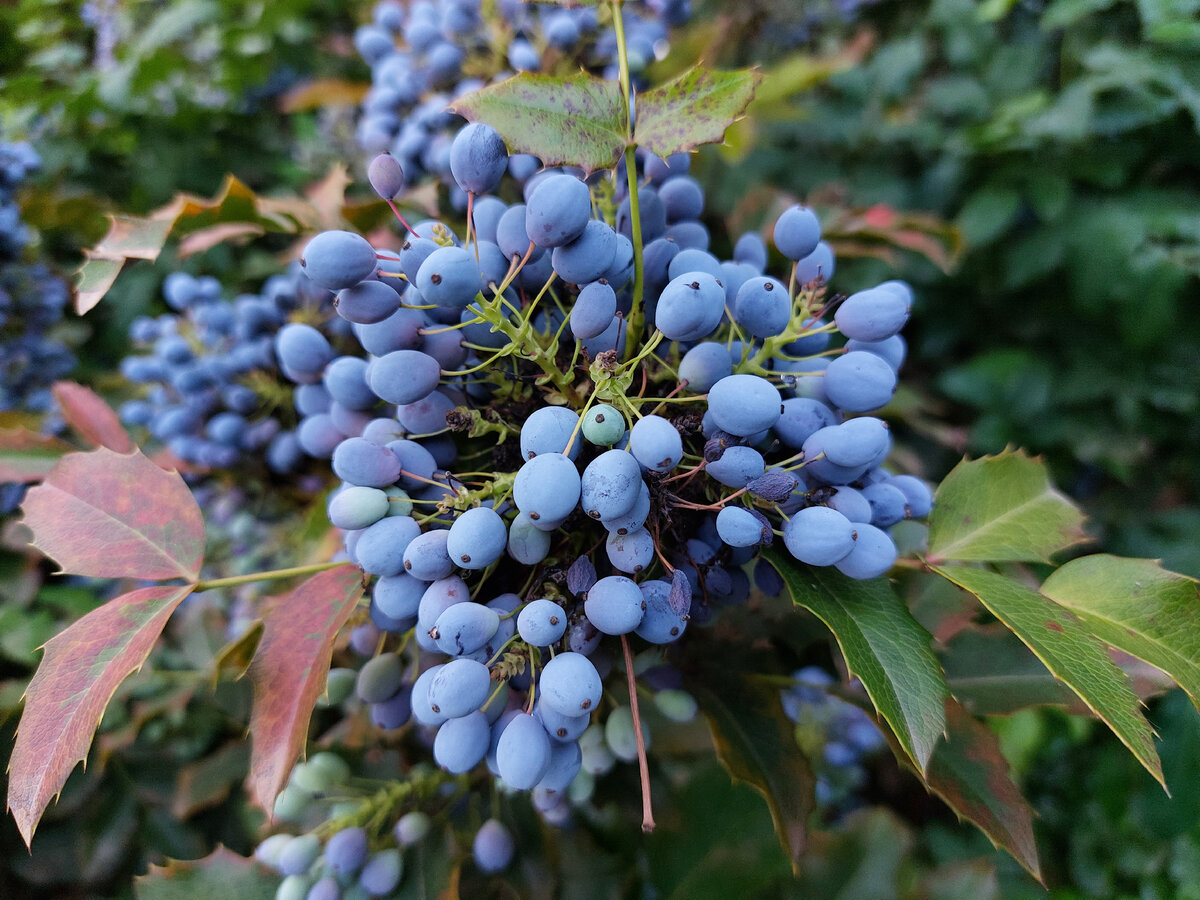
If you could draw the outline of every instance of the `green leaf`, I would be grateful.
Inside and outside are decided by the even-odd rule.
[[[1050,484],[1044,464],[1018,451],[1006,451],[998,455],[959,463],[942,482],[935,495],[935,505],[930,520],[928,561],[936,564],[948,560],[998,561],[1048,561],[1055,552],[1083,540],[1083,516],[1073,504]]]
[[[60,792],[76,763],[85,760],[96,730],[108,704],[121,682],[143,665],[175,608],[194,589],[194,585],[147,587],[119,596],[75,622],[46,644],[44,656],[26,692],[26,702],[11,755],[7,803],[27,844],[31,843],[36,826],[51,798]]]
[[[162,867],[152,865],[148,873],[134,879],[134,894],[138,900],[241,900],[272,900],[276,895],[280,877],[249,859],[241,857],[224,847],[219,848],[204,859],[187,862],[174,862]]]
[[[1163,569],[1155,560],[1123,558],[1101,554],[1073,560],[1054,572],[1042,586],[1042,593],[1055,602],[1072,610],[1097,637],[1109,644],[1166,672],[1187,692],[1193,703],[1200,706],[1200,581]]]
[[[1032,876],[1042,881],[1032,826],[1032,811],[1010,776],[1008,763],[1001,752],[997,735],[952,701],[947,702],[947,739],[938,744],[925,777],[926,784],[960,816],[969,820],[982,830],[996,847],[1008,851]]]
[[[461,866],[460,857],[452,832],[448,829],[433,832],[405,854],[404,876],[394,896],[399,900],[456,900],[459,896],[458,885]]]
[[[619,86],[614,82],[583,74],[563,78],[522,72],[514,77],[470,93],[455,100],[450,109],[471,121],[485,122],[502,135],[510,153],[527,153],[539,157],[545,166],[576,165],[588,172],[614,167],[626,145],[625,114]]]
[[[754,686],[741,677],[730,677],[727,672],[689,684],[689,688],[710,726],[718,758],[731,776],[752,786],[766,799],[783,850],[795,869],[806,841],[806,824],[815,807],[814,791],[815,779],[796,745],[793,725],[784,715],[778,690]]]
[[[858,676],[880,715],[888,722],[904,749],[920,770],[924,770],[945,725],[944,703],[949,693],[939,662],[929,646],[930,634],[915,620],[886,579],[853,580],[832,569],[800,566],[774,550],[764,555],[786,581],[794,603],[811,611],[829,627],[837,640],[851,673]]]
[[[1110,658],[1102,642],[1089,632],[1073,613],[1012,579],[986,570],[943,565],[933,570],[976,596],[985,607],[1019,637],[1053,674],[1069,686],[1114,732],[1149,772],[1165,787],[1160,762],[1154,746],[1152,729],[1140,711],[1140,702],[1131,688],[1127,677]]]
[[[957,224],[968,244],[974,247],[984,246],[991,243],[1004,233],[1016,217],[1021,207],[1021,198],[1016,191],[1006,185],[989,184],[971,195],[964,204],[957,218]]]
[[[727,129],[744,114],[762,77],[761,73],[751,69],[724,71],[694,67],[667,84],[637,94],[635,139],[639,145],[663,158],[675,153],[690,151],[699,145],[722,142]]]
[[[1031,706],[1054,705],[1068,706],[1075,701],[1074,695],[1062,682],[1055,678],[1041,661],[1007,629],[992,626],[987,630],[976,628],[965,630],[954,637],[940,655],[951,692],[957,700],[975,715],[1006,715]]]

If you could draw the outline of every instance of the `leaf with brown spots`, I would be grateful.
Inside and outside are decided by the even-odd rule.
[[[197,580],[203,560],[205,532],[200,510],[179,473],[161,469],[139,452],[120,454],[103,447],[87,453],[71,453],[61,458],[42,483],[29,491],[22,506],[24,524],[34,532],[33,545],[56,561],[65,573],[98,577]]]
[[[194,589],[194,585],[144,587],[116,598],[83,617],[46,643],[44,657],[26,691],[26,700],[10,762],[7,803],[27,844],[31,842],[38,822],[52,796],[59,793],[76,763],[84,760],[107,705],[122,681],[142,666],[176,607]]]
[[[248,672],[253,685],[250,731],[252,744],[249,785],[252,796],[268,812],[305,745],[312,710],[325,687],[335,636],[353,611],[362,592],[361,571],[349,564],[319,573],[273,603],[263,616],[263,632]]]
[[[731,71],[715,70],[695,67],[668,83],[637,95],[635,138],[639,145],[663,158],[675,153],[690,151],[699,145],[722,142],[727,129],[744,114],[762,77],[762,73],[750,69]]]
[[[522,72],[514,77],[467,94],[453,101],[451,109],[471,121],[486,122],[502,136],[510,153],[526,153],[539,157],[545,166],[576,165],[588,172],[614,167],[626,145],[625,115],[619,86],[615,82],[584,74],[562,78]]]
[[[94,446],[101,446],[122,454],[128,453],[134,449],[134,445],[112,408],[99,396],[89,388],[74,382],[60,381],[53,385],[52,392],[66,423]]]
[[[1054,675],[1074,691],[1098,717],[1105,722],[1145,768],[1166,788],[1161,765],[1153,740],[1154,732],[1141,711],[1141,704],[1126,675],[1111,659],[1104,645],[1074,613],[1013,579],[992,571],[958,566],[937,566],[933,570],[973,595],[1023,642]]]
[[[1011,778],[1008,763],[1002,754],[997,736],[951,699],[946,703],[947,719],[947,739],[937,745],[925,777],[926,785],[950,806],[960,817],[968,819],[983,831],[996,847],[1007,851],[1032,875],[1041,882],[1041,874],[1032,826],[1032,811]]]
[[[958,463],[937,488],[934,509],[929,520],[929,561],[938,564],[947,560],[993,562],[1010,561],[1049,561],[1056,552],[1083,541],[1083,516],[1073,503],[1051,484],[1044,462],[1019,451],[1007,450],[1000,454]]]
[[[73,449],[69,444],[55,437],[43,435],[24,428],[0,429],[0,482],[30,483],[42,480],[54,467],[61,458]]]
[[[1141,659],[1166,672],[1187,692],[1193,703],[1200,706],[1200,581],[1162,568],[1156,560],[1123,558],[1102,554],[1073,560],[1054,572],[1043,584],[1041,592],[1053,601],[1074,611],[1097,637],[1114,647]]]

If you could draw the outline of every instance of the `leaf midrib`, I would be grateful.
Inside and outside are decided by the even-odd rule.
[[[955,548],[965,544],[969,545],[973,541],[977,541],[981,534],[985,534],[1001,523],[1020,513],[1030,506],[1047,498],[1062,496],[1048,486],[1044,491],[1033,497],[989,520],[976,530],[967,533],[941,548],[930,548],[929,557],[931,562],[949,560],[959,558],[951,555]]]
[[[46,487],[50,488],[73,501],[99,513],[103,519],[112,523],[117,528],[135,537],[138,543],[143,544],[151,549],[154,555],[166,561],[181,574],[178,576],[193,582],[198,576],[200,572],[186,569],[181,561],[161,546],[153,542],[149,536],[142,532],[137,530],[112,514],[107,510],[94,504],[89,500],[75,493],[71,493],[56,485],[46,483]],[[36,538],[33,543],[38,546]]]

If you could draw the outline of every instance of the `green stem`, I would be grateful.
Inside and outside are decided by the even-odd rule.
[[[617,46],[619,69],[619,79],[626,125],[626,144],[624,156],[630,204],[631,234],[634,256],[634,281],[632,307],[628,317],[630,337],[626,344],[627,353],[640,338],[644,320],[642,303],[644,286],[643,245],[640,218],[635,150],[634,127],[631,106],[632,88],[622,13],[623,0],[610,0]]]
[[[313,574],[348,564],[343,561],[338,562],[327,562],[238,576],[199,581],[195,587],[196,592],[214,589],[229,587],[262,581],[283,579],[303,575]]]

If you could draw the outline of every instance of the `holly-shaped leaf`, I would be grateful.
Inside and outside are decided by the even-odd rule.
[[[1052,673],[1069,687],[1106,723],[1142,764],[1165,787],[1161,766],[1153,740],[1153,731],[1140,710],[1140,702],[1130,685],[1128,677],[1110,658],[1104,644],[1090,632],[1073,613],[1013,579],[991,571],[957,566],[940,566],[933,570],[973,594],[994,615],[1024,642]]]
[[[986,629],[977,627],[968,628],[954,636],[940,656],[948,684],[953,695],[967,710],[976,715],[1007,715],[1032,706],[1055,705],[1069,707],[1079,702],[1073,693],[1045,667],[1009,629],[990,624]],[[1081,712],[1086,715],[1088,710],[1082,707]]]
[[[637,94],[635,140],[641,146],[663,158],[675,153],[690,151],[699,145],[721,142],[729,126],[741,118],[752,99],[763,74],[755,70],[724,71],[695,67],[666,84]]]
[[[201,513],[186,484],[176,472],[163,470],[137,451],[125,455],[102,447],[90,452],[64,455],[41,484],[29,490],[22,507],[25,525],[34,532],[33,545],[56,561],[65,573],[101,577],[197,580],[203,559],[205,534]]]
[[[191,584],[182,586],[156,586],[139,589],[116,598],[83,617],[46,643],[44,657],[26,691],[26,700],[10,762],[7,803],[27,844],[31,843],[38,821],[52,797],[60,792],[75,764],[86,759],[87,752],[105,709],[121,682],[144,663],[173,611],[194,588]]]
[[[1200,581],[1163,569],[1156,560],[1123,558],[1101,554],[1073,560],[1051,574],[1042,587],[1042,593],[1057,603],[1074,611],[1092,633],[1110,645],[1145,661],[1167,673],[1187,692],[1193,703],[1200,707]]]
[[[788,586],[794,603],[811,611],[833,632],[850,672],[861,680],[874,706],[894,731],[905,751],[920,770],[924,770],[945,727],[944,704],[949,694],[940,664],[930,647],[930,634],[915,620],[884,577],[863,581],[849,578],[830,568],[803,566],[775,551],[768,551],[764,557],[777,569]]]
[[[471,121],[486,122],[502,136],[510,153],[526,153],[539,157],[545,166],[576,165],[588,172],[614,167],[626,145],[625,115],[619,86],[616,82],[583,74],[563,78],[529,73],[521,74],[457,98],[450,109]]]
[[[73,449],[69,444],[55,437],[45,435],[23,428],[0,429],[0,482],[30,483],[42,480],[65,454]]]
[[[248,672],[253,686],[250,732],[252,744],[249,785],[252,796],[268,812],[297,759],[304,750],[311,714],[320,695],[324,693],[335,636],[353,611],[363,589],[360,570],[348,564],[319,573],[273,603],[263,616],[263,632]]]
[[[1041,882],[1040,866],[1032,826],[1032,811],[1011,778],[1008,763],[1001,752],[997,736],[952,700],[947,702],[947,738],[937,745],[925,776],[926,785],[940,797],[960,816],[972,822],[984,832],[996,847],[1007,851],[1032,875]]]
[[[172,862],[165,866],[151,866],[147,874],[134,878],[134,892],[137,900],[265,900],[275,898],[279,883],[278,876],[253,860],[242,857],[224,847],[219,847],[216,851],[200,860],[185,862]]]
[[[929,521],[929,561],[936,564],[949,560],[992,561],[1049,561],[1053,554],[1084,539],[1082,528],[1083,516],[1071,502],[1051,485],[1044,464],[1019,451],[1006,451],[998,455],[959,463],[942,482],[935,495],[935,506]]]
[[[224,240],[268,233],[293,233],[331,227],[328,211],[316,208],[311,200],[296,198],[262,198],[234,176],[227,176],[220,189],[211,199],[179,193],[171,202],[143,217],[111,215],[109,232],[96,246],[85,251],[85,262],[76,274],[76,311],[81,315],[93,308],[108,293],[127,260],[156,260],[169,240],[181,239],[182,254],[198,252]]]
[[[134,448],[134,444],[121,424],[117,415],[105,401],[89,388],[74,382],[60,381],[53,385],[52,392],[66,423],[94,446],[105,447],[118,453],[130,453]]]
[[[796,744],[792,724],[785,718],[777,689],[758,688],[745,679],[714,672],[714,676],[690,684],[689,688],[710,726],[718,758],[731,776],[752,786],[766,799],[779,840],[794,868],[805,846],[807,821],[815,806],[814,791],[815,779]]]

